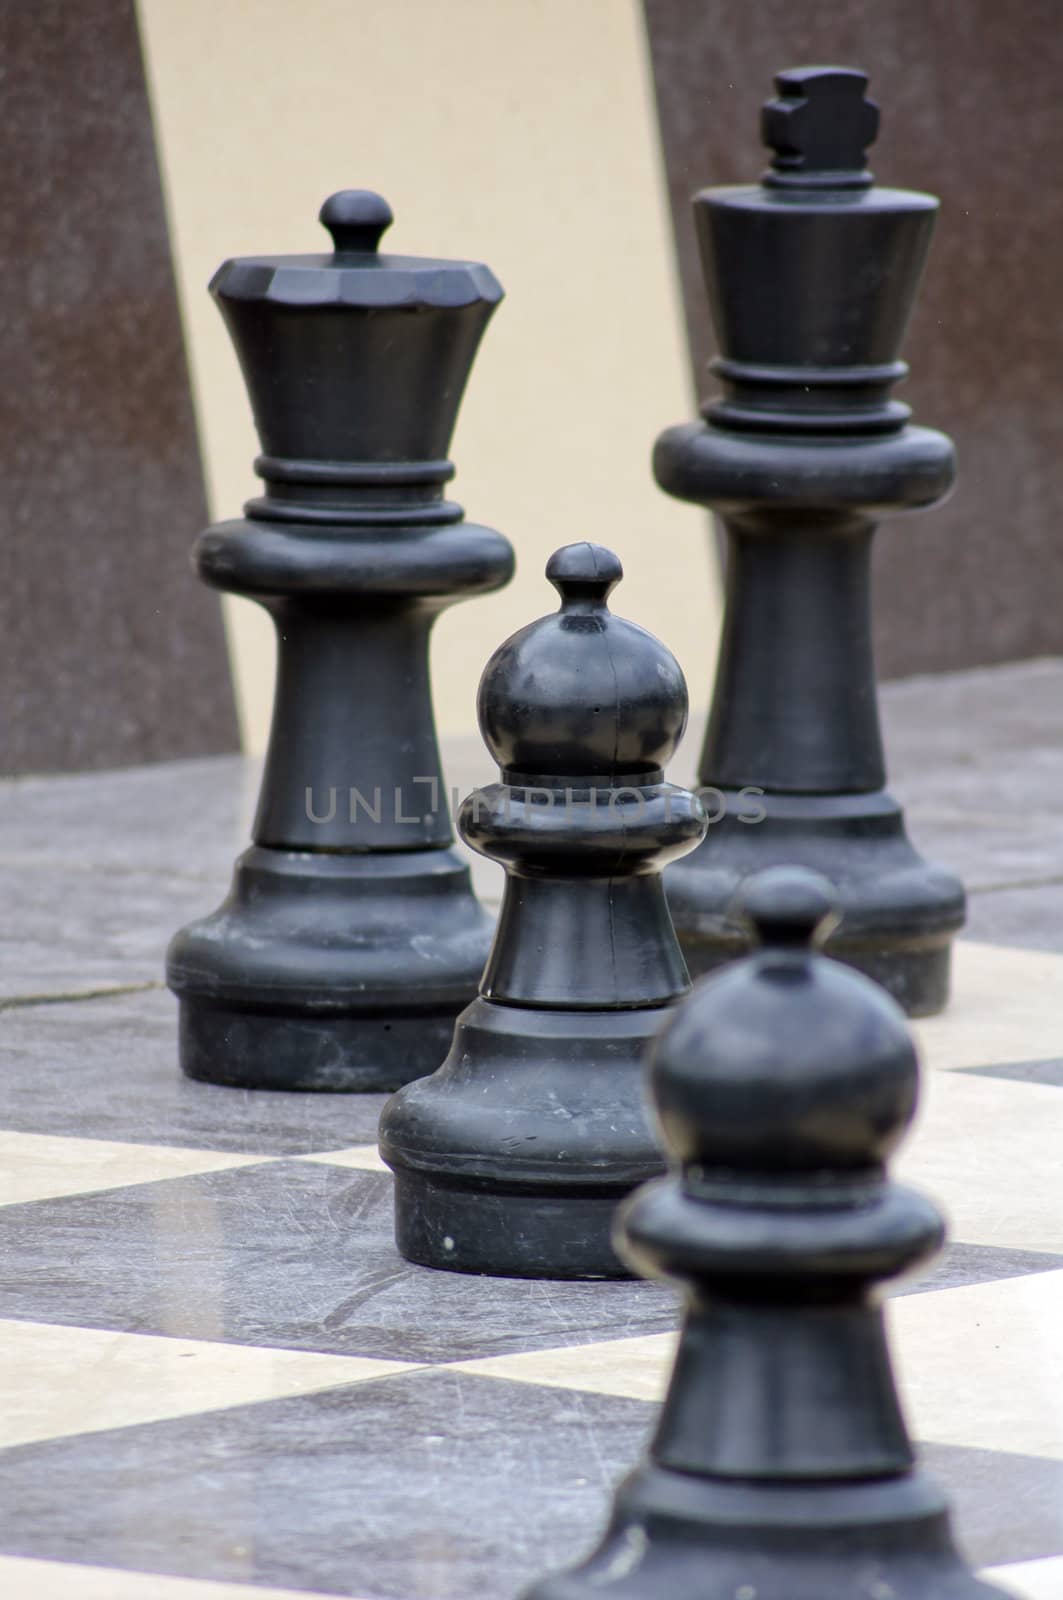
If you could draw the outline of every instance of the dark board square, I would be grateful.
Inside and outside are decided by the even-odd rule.
[[[105,997],[79,1004],[18,1008],[0,1014],[0,1128],[32,1133],[92,1137],[108,1140],[270,1155],[301,1154],[375,1142],[382,1095],[305,1094],[242,1090],[194,1082],[182,1076],[177,1063],[177,1005],[170,993],[157,989],[144,993]]]
[[[27,1446],[0,1453],[0,1550],[10,1554],[389,1600],[464,1600],[470,1594],[517,1596],[535,1576],[567,1564],[588,1550],[600,1531],[614,1486],[645,1450],[657,1408],[640,1402],[434,1368],[290,1399]],[[934,1445],[924,1452],[924,1462],[956,1499],[956,1531],[972,1561],[984,1566],[1063,1553],[1063,1462]]]
[[[676,1298],[668,1288],[648,1283],[564,1283],[472,1277],[410,1266],[394,1250],[390,1175],[291,1161],[0,1208],[0,1256],[4,1261],[0,1317],[413,1361],[451,1361],[666,1331],[677,1324]]]
[[[516,1383],[436,1369],[233,1410],[0,1451],[0,1549],[5,1553],[390,1600],[468,1600],[468,1595],[516,1596],[539,1572],[580,1556],[600,1529],[614,1482],[644,1447],[655,1409],[639,1402]]]
[[[919,1447],[922,1464],[945,1488],[952,1504],[954,1529],[966,1557],[976,1566],[993,1566],[1063,1555],[1063,1461],[1023,1455],[932,1444]]]
[[[1063,1058],[1053,1058],[1044,1060],[1020,1061],[956,1069],[968,1075],[1005,1079],[1020,1082],[1063,1087]]]

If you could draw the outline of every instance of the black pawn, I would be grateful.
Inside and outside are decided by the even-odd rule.
[[[617,1219],[621,1247],[637,1272],[674,1279],[687,1290],[687,1311],[675,1368],[649,1458],[621,1485],[605,1540],[586,1564],[531,1591],[534,1600],[587,1600],[604,1593],[621,1600],[971,1600],[999,1593],[974,1579],[954,1548],[944,1496],[916,1467],[894,1385],[879,1296],[880,1285],[931,1256],[943,1240],[942,1220],[928,1200],[889,1181],[885,1164],[913,1118],[918,1088],[917,1058],[902,1012],[877,984],[815,952],[834,922],[831,885],[807,870],[778,868],[760,873],[745,887],[743,909],[762,947],[753,956],[702,982],[664,1030],[654,1052],[650,1084],[674,1173],[633,1197]]]
[[[468,868],[454,849],[433,719],[428,666],[429,636],[436,617],[452,603],[502,586],[512,571],[512,551],[500,533],[463,521],[462,507],[442,495],[454,469],[446,455],[471,363],[503,290],[482,264],[380,254],[378,242],[393,218],[381,196],[356,189],[331,196],[319,214],[334,239],[331,254],[236,259],[222,264],[210,286],[238,352],[263,448],[254,465],[267,491],[244,506],[245,518],[209,528],[195,547],[198,571],[209,585],[259,601],[277,625],[278,665],[273,721],[252,846],[237,862],[231,895],[214,914],[178,932],[169,948],[166,979],[180,999],[180,1062],[188,1076],[223,1084],[287,1090],[389,1090],[438,1066],[449,1044],[455,1018],[472,997],[490,945],[491,922],[472,894]]]
[[[711,365],[724,393],[703,407],[704,422],[667,429],[656,444],[656,479],[669,493],[719,511],[727,534],[726,608],[713,701],[699,772],[717,819],[701,849],[667,875],[669,900],[690,970],[696,976],[743,952],[743,931],[729,912],[740,879],[761,867],[794,862],[823,871],[837,884],[843,917],[829,951],[875,978],[914,1016],[935,1012],[947,1002],[951,943],[964,918],[964,890],[952,875],[923,861],[907,839],[901,808],[887,791],[872,652],[870,566],[875,521],[885,515],[932,506],[949,491],[954,469],[952,444],[943,434],[909,424],[910,409],[889,394],[908,371],[898,352],[924,265],[939,202],[930,195],[877,187],[863,160],[879,121],[862,73],[818,66],[783,73],[763,114],[763,133],[774,159],[760,186],[707,189],[693,200],[700,250],[720,355]],[[918,550],[912,549],[913,582],[918,582]]]
[[[396,1174],[396,1239],[403,1256],[426,1265],[476,1273],[563,1278],[623,1275],[610,1238],[615,1203],[663,1163],[644,1108],[644,1050],[671,1005],[690,985],[665,901],[659,869],[701,839],[706,821],[695,797],[663,781],[662,769],[683,736],[687,712],[686,685],[676,660],[652,634],[609,613],[607,597],[623,573],[615,554],[585,542],[555,552],[545,571],[561,596],[561,609],[519,631],[492,656],[480,680],[479,725],[503,779],[464,801],[458,827],[471,846],[506,866],[505,892],[495,940],[477,998],[458,1020],[450,1055],[439,1071],[393,1096],[381,1116],[381,1152]]]

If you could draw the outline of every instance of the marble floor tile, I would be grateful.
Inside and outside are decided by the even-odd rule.
[[[1016,1447],[1017,1433],[1011,1432],[1012,1447],[1000,1451],[938,1442],[927,1436],[918,1413],[915,1420],[921,1466],[946,1489],[952,1507],[954,1526],[965,1554],[975,1564],[1022,1560],[1063,1551],[1063,1459],[1025,1452]],[[671,1365],[672,1339],[623,1341],[621,1348],[604,1347],[594,1354],[578,1351],[540,1352],[533,1356],[463,1364],[462,1370],[540,1387],[567,1388],[653,1402],[661,1398]],[[971,1401],[968,1408],[972,1420],[971,1433],[977,1432],[978,1403]],[[1055,1600],[1063,1592],[1044,1589]],[[927,1414],[927,1425],[933,1427],[934,1416]]]
[[[418,1361],[444,1361],[544,1346],[577,1344],[668,1329],[676,1324],[676,1296],[665,1286],[641,1282],[575,1283],[479,1278],[409,1265],[394,1249],[390,1174],[297,1161],[279,1161],[132,1188],[0,1208],[0,1316],[237,1343]]]
[[[79,1195],[0,1210],[0,1252],[6,1264],[0,1283],[0,1314],[200,1338],[433,1361],[476,1357],[545,1347],[580,1345],[674,1328],[677,1299],[666,1286],[644,1283],[572,1284],[476,1278],[419,1268],[401,1260],[394,1248],[390,1174],[322,1161],[278,1162],[99,1194]],[[948,1286],[1060,1268],[1063,1256],[960,1242],[899,1293],[929,1292]]]
[[[983,1575],[989,1580],[1003,1585],[1020,1600],[1059,1600],[1063,1593],[1063,1557],[1055,1557],[1047,1559],[1016,1563],[987,1569]]]
[[[1063,1088],[1063,1056],[1055,1059],[1001,1063],[957,1069],[960,1073],[975,1077],[986,1077]]]
[[[83,997],[163,981],[164,954],[171,935],[187,922],[214,910],[229,890],[233,860],[247,847],[260,764],[235,756],[202,761],[171,763],[125,772],[0,781],[0,880],[4,888],[6,916],[0,934],[0,1002]],[[496,906],[501,892],[501,869],[461,846],[485,902]]]
[[[341,1594],[416,1600],[509,1600],[543,1572],[569,1562],[589,1546],[602,1521],[616,1477],[641,1453],[653,1409],[628,1400],[508,1384],[447,1369],[432,1369],[268,1403],[0,1452],[0,1548],[11,1554]]]
[[[49,1439],[66,1438],[282,1398],[374,1379],[410,1364],[139,1335],[79,1327],[4,1320],[0,1321],[0,1451]]]
[[[1063,748],[1055,728],[1042,725],[1021,752],[1006,752],[975,737],[962,755],[934,753],[921,762],[911,762],[888,755],[889,787],[904,806],[914,828],[920,814],[1010,818],[1014,821],[1028,820],[1033,831],[1043,824],[1052,825],[1063,812]]]
[[[1027,949],[1007,949],[963,939],[955,945],[953,995],[947,1011],[914,1024],[914,1032],[927,1068],[933,1069],[978,1066],[992,1063],[1052,1058],[1063,1051],[1063,955]]]
[[[437,1367],[272,1402],[12,1449],[0,1455],[0,1543],[13,1554],[88,1562],[329,1593],[440,1600],[483,1594],[511,1600],[535,1577],[565,1565],[589,1548],[601,1526],[613,1487],[645,1451],[655,1419],[655,1407],[629,1399],[498,1379]],[[973,1562],[1032,1560],[1063,1549],[1058,1517],[1060,1482],[1026,1457],[930,1446],[925,1464],[954,1497],[958,1535]],[[61,1522],[49,1513],[57,1498],[70,1510]]]
[[[675,1331],[661,1334],[608,1341],[599,1344],[528,1351],[459,1363],[462,1371],[515,1382],[604,1394],[658,1404],[663,1397],[678,1343]]]
[[[923,1443],[919,1448],[919,1466],[947,1492],[954,1535],[965,1558],[976,1568],[1007,1562],[1021,1562],[1057,1557],[1063,1550],[1063,1462],[1018,1454]]]
[[[967,937],[1000,946],[1042,951],[1063,952],[1063,872],[1052,880],[971,896],[968,909]]]
[[[238,1168],[254,1164],[260,1157],[139,1144],[130,1144],[65,1136],[39,1135],[0,1129],[0,1206],[20,1205],[28,1202],[145,1184],[208,1172]]]
[[[304,1094],[242,1090],[193,1082],[182,1075],[177,1064],[177,1002],[166,990],[102,997],[90,1001],[0,1011],[0,1127],[56,1136],[90,1132],[102,1139],[259,1154],[294,1154],[374,1142],[384,1095]]]
[[[887,1287],[890,1297],[937,1292],[944,1289],[982,1282],[1001,1282],[1009,1278],[1063,1269],[1063,1251],[1027,1250],[950,1240],[938,1257]]]
[[[1057,1336],[1063,1307],[1063,1270],[891,1298],[888,1304],[899,1377],[908,1408],[913,1433],[920,1441],[1063,1461],[1063,1346]],[[674,1334],[618,1340],[588,1348],[542,1349],[462,1363],[460,1369],[496,1378],[656,1402],[663,1397],[675,1348]],[[1060,1500],[1060,1539],[1063,1546],[1063,1504]]]
[[[1063,872],[1063,803],[1058,814],[964,809],[961,803],[939,808],[922,799],[905,807],[907,831],[915,847],[926,859],[947,867],[959,876],[969,894],[968,937],[972,919],[982,920],[981,897],[1013,886],[1057,879]]]
[[[312,1591],[256,1587],[251,1592],[245,1584],[169,1577],[155,1572],[143,1573],[18,1557],[0,1556],[0,1591],[16,1600],[312,1600]]]
[[[1063,1096],[1056,1087],[956,1072],[927,1073],[915,1130],[892,1164],[895,1177],[929,1193],[945,1212],[951,1239],[967,1243],[1058,1255],[1063,1253],[1063,1164],[1060,1153],[1063,1124]]]
[[[880,695],[884,737],[892,774],[907,777],[982,760],[990,770],[999,768],[999,756],[1011,753],[1013,765],[1028,760],[1030,752],[1046,746],[1058,747],[1059,709],[1063,701],[1063,662],[1058,658],[1043,658],[941,675],[918,676],[882,684]]]
[[[220,879],[228,872],[233,857],[248,843],[261,771],[261,761],[234,755],[154,764],[107,772],[10,779],[0,782],[0,867],[4,872],[13,863],[34,867],[44,865],[75,871],[90,869],[138,869],[164,875]]]
[[[915,1435],[924,1441],[1063,1460],[1063,1343],[1058,1336],[1063,1314],[1063,1270],[891,1300],[888,1305],[901,1388]],[[1058,1506],[1063,1536],[1063,1495]]]
[[[390,1176],[375,1153],[380,1097],[252,1094],[189,1083],[176,1070],[176,1003],[160,988],[164,947],[175,927],[218,904],[250,829],[259,764],[222,757],[112,774],[0,783],[0,876],[13,909],[0,942],[0,1559],[0,1592],[61,1600],[224,1600],[317,1593],[373,1600],[511,1600],[535,1577],[576,1557],[592,1543],[614,1484],[644,1449],[674,1349],[678,1306],[672,1291],[653,1283],[559,1284],[476,1279],[411,1267],[393,1250]],[[1063,1600],[1063,1225],[1058,1133],[1063,1085],[1063,660],[887,685],[882,694],[891,777],[920,849],[963,872],[974,891],[949,1012],[917,1025],[928,1067],[923,1113],[897,1175],[935,1194],[951,1217],[955,1241],[929,1270],[896,1286],[888,1307],[899,1371],[924,1462],[952,1496],[962,1545],[1028,1600]],[[463,793],[496,777],[479,739],[444,742],[449,784]],[[480,895],[497,904],[500,871],[467,851]],[[692,781],[701,725],[690,733],[669,776]]]
[[[73,871],[54,864],[32,865],[8,863],[0,867],[5,913],[0,932],[0,1008],[16,1003],[56,1001],[137,988],[163,982],[164,956],[171,935],[184,923],[213,909],[224,891],[203,880],[135,870],[94,868]]]
[[[386,1173],[390,1170],[380,1157],[378,1146],[374,1143],[299,1156],[298,1159],[335,1167],[363,1171]]]

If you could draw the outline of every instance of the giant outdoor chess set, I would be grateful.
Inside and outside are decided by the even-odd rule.
[[[282,641],[277,712],[252,836],[229,897],[213,915],[260,776],[239,759],[4,786],[0,858],[8,899],[0,1165],[0,1577],[12,1595],[215,1600],[252,1591],[408,1600],[477,1595],[696,1600],[973,1600],[999,1583],[1032,1600],[1063,1596],[1063,1176],[1059,1171],[1063,934],[1061,789],[1060,666],[1043,662],[890,688],[884,700],[893,778],[923,860],[885,783],[868,638],[868,560],[875,517],[934,503],[951,481],[951,447],[889,396],[935,208],[927,197],[872,186],[863,159],[877,122],[858,75],[818,69],[784,75],[763,124],[775,161],[763,184],[698,201],[724,396],[657,446],[661,485],[723,512],[732,546],[728,618],[700,781],[724,813],[710,821],[693,795],[682,677],[666,646],[609,609],[621,564],[600,546],[567,545],[547,568],[561,605],[499,647],[480,685],[483,752],[445,751],[470,858],[437,803],[406,815],[417,785],[441,787],[424,667],[430,619],[443,604],[506,581],[509,548],[442,498],[448,441],[470,360],[500,292],[484,267],[379,255],[387,205],[359,190],[326,203],[333,255],[229,262],[214,279],[255,403],[267,493],[198,544],[202,575],[270,606]],[[624,1277],[630,1268],[666,1274],[688,1292],[682,1349],[664,1411],[678,1324],[676,1287]],[[912,1016],[924,1061],[922,1120],[905,1143],[917,1069],[898,999]],[[878,1291],[893,1283],[888,1323],[917,1469],[893,1392]],[[664,890],[689,962],[715,975],[689,997]],[[650,1083],[670,1170],[646,1114],[645,1046],[657,1037]]]

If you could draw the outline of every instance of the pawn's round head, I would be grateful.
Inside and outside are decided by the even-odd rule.
[[[750,877],[739,894],[739,907],[760,945],[753,953],[701,981],[659,1037],[650,1075],[665,1142],[675,1157],[698,1174],[835,1175],[880,1168],[909,1125],[915,1110],[918,1077],[916,1052],[903,1012],[876,983],[817,950],[837,921],[837,898],[828,880],[802,869],[779,867]]]
[[[624,574],[621,563],[611,550],[583,541],[557,550],[547,564],[546,575],[561,597],[560,609],[517,632],[494,653],[484,671],[479,688],[478,713],[484,740],[503,772],[535,777],[612,778],[659,772],[677,747],[687,722],[687,690],[681,669],[669,650],[648,631],[609,612],[608,596]]]

